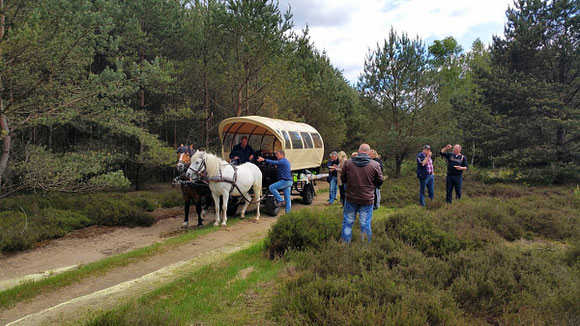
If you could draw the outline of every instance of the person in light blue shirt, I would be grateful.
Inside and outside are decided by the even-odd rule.
[[[262,157],[258,157],[257,162],[264,162],[273,165],[277,165],[277,177],[278,181],[274,183],[269,186],[269,190],[274,196],[276,201],[276,205],[280,206],[283,201],[279,193],[279,190],[283,190],[285,206],[285,213],[289,212],[291,208],[291,202],[290,198],[291,188],[293,184],[293,178],[292,178],[290,162],[285,158],[285,152],[282,150],[278,150],[276,153],[277,160],[273,160],[265,159]]]

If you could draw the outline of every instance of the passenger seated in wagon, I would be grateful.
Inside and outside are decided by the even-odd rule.
[[[241,139],[239,144],[235,145],[230,153],[229,157],[232,163],[239,165],[252,161],[254,156],[254,151],[252,147],[248,143],[248,137],[244,135]]]

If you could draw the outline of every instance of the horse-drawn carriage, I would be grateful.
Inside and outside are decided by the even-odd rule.
[[[314,184],[315,180],[324,176],[318,174],[324,154],[324,144],[322,138],[315,128],[305,123],[294,122],[257,116],[245,116],[241,117],[234,117],[223,120],[219,125],[219,133],[222,146],[222,157],[227,158],[233,147],[240,142],[241,138],[245,136],[248,138],[248,143],[255,151],[253,163],[257,165],[262,172],[262,187],[264,196],[262,200],[267,214],[275,217],[280,209],[275,203],[273,195],[268,192],[268,187],[277,180],[277,167],[263,163],[258,163],[255,159],[259,156],[276,161],[275,152],[280,149],[284,150],[286,159],[290,162],[294,180],[291,190],[291,195],[301,197],[304,204],[311,204],[315,193]],[[240,196],[235,198],[228,206],[228,215],[233,215],[243,200]]]
[[[189,187],[196,188],[208,187],[190,180],[203,180],[208,183],[214,203],[219,203],[216,208],[216,226],[222,214],[222,225],[226,224],[227,216],[234,216],[242,203],[241,217],[242,219],[249,204],[258,204],[255,220],[259,220],[260,210],[259,205],[264,203],[266,214],[276,216],[280,209],[268,188],[273,183],[277,181],[277,166],[257,162],[258,156],[275,160],[275,151],[284,149],[286,159],[290,162],[294,180],[291,189],[291,195],[301,197],[304,204],[311,204],[315,193],[314,184],[316,180],[327,176],[318,174],[324,153],[324,144],[319,133],[308,124],[256,116],[226,118],[219,124],[219,133],[222,147],[221,156],[227,159],[232,149],[243,137],[247,137],[248,143],[255,151],[251,164],[234,165],[212,154],[201,151],[192,156],[191,162],[184,175],[177,178],[184,188],[189,182]],[[186,214],[184,225],[187,226],[189,202],[186,197]],[[183,171],[185,164],[180,156],[180,161],[177,166],[179,171]],[[198,225],[201,225],[200,204],[196,203],[198,214]]]

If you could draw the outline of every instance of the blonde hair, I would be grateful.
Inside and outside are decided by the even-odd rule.
[[[375,149],[371,149],[369,153],[370,154],[374,156],[376,158],[381,158],[381,157]]]
[[[347,159],[347,155],[344,151],[340,151],[338,152],[338,156],[339,162],[340,162],[346,159]]]

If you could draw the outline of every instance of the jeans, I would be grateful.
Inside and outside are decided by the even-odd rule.
[[[351,203],[347,200],[345,201],[343,212],[343,220],[341,233],[341,237],[344,242],[350,243],[352,236],[352,226],[355,220],[357,212],[359,213],[359,222],[363,239],[365,235],[370,243],[372,235],[371,226],[371,222],[373,210],[373,204],[362,205]]]
[[[291,208],[291,201],[290,196],[291,188],[293,184],[293,180],[279,180],[269,186],[269,190],[274,196],[277,202],[279,203],[283,201],[281,195],[280,197],[279,190],[281,189],[283,190],[285,205],[285,212],[289,212]]]
[[[374,195],[375,198],[374,199],[373,209],[375,210],[379,208],[380,207],[381,195],[380,188],[375,188]]]
[[[454,187],[455,187],[456,197],[456,199],[460,199],[461,197],[462,180],[462,176],[453,176],[447,175],[446,180],[446,199],[447,203],[452,203],[452,192]]]
[[[331,204],[336,200],[337,190],[337,177],[332,176],[330,180],[329,196],[329,200],[328,200]]]
[[[434,175],[427,175],[425,179],[419,179],[420,183],[419,202],[420,205],[424,207],[425,205],[425,187],[427,187],[429,197],[432,201],[434,198]]]

